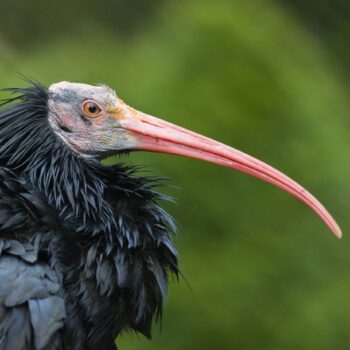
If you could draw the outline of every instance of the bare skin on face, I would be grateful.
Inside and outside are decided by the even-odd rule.
[[[113,90],[106,86],[94,86],[77,83],[62,82],[53,85],[48,89],[51,96],[49,103],[49,123],[58,137],[63,141],[72,149],[83,157],[99,157],[114,153],[127,147],[131,149],[136,146],[136,142],[130,135],[126,135],[126,131],[116,121],[119,115],[120,119],[125,118],[125,104],[118,98]],[[97,115],[89,114],[84,105],[89,103],[93,106],[94,103],[98,109]],[[116,149],[119,143],[121,148]]]

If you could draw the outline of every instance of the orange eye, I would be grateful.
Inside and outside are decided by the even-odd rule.
[[[94,118],[100,115],[100,114],[102,110],[98,104],[96,102],[92,101],[85,101],[82,107],[82,109],[84,113],[87,117]]]

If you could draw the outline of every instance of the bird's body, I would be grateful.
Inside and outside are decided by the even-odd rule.
[[[76,221],[74,211],[68,208],[63,223],[59,223],[47,200],[14,174],[1,168],[3,178],[2,195],[0,277],[1,283],[0,302],[3,306],[0,316],[0,349],[95,349],[98,345],[105,349],[114,349],[114,340],[122,329],[134,329],[149,337],[153,315],[159,317],[166,288],[168,271],[177,272],[176,253],[170,237],[170,219],[153,202],[158,196],[145,188],[144,184],[128,176],[107,186],[101,194],[114,197],[114,201],[105,200],[103,212],[95,212],[96,218],[87,215],[84,229],[80,228],[80,218]],[[132,205],[133,200],[144,202],[141,209]],[[111,175],[120,176],[119,168],[111,168]],[[136,214],[138,221],[130,221]],[[16,345],[8,345],[15,340]],[[18,207],[19,200],[22,205]]]
[[[4,115],[0,121],[0,138],[4,146],[6,135],[1,133],[10,124],[12,131],[7,130],[8,142],[16,136],[20,140],[35,143],[34,136],[41,145],[36,152],[29,148],[24,154],[18,155],[18,144],[6,144],[6,151],[2,150],[0,168],[0,349],[97,349],[114,349],[114,340],[122,329],[133,329],[149,337],[152,319],[161,315],[162,301],[166,292],[168,271],[177,272],[177,258],[171,236],[174,225],[170,217],[156,203],[164,198],[154,190],[157,180],[136,177],[132,169],[121,166],[104,166],[92,159],[82,161],[74,153],[68,152],[45,125],[46,111],[36,114],[36,120],[28,117],[28,125],[16,128],[16,117],[24,121],[26,112],[21,104],[17,117],[12,108],[7,121]],[[22,93],[30,95],[31,110],[38,110],[46,106],[46,92],[39,85]],[[31,134],[33,130],[44,130],[36,135]]]
[[[166,292],[169,275],[178,275],[177,254],[172,238],[175,228],[172,218],[159,206],[159,202],[168,199],[156,191],[158,179],[137,176],[134,168],[123,165],[105,166],[98,161],[109,154],[138,149],[180,154],[210,161],[246,172],[270,182],[288,191],[312,207],[339,237],[340,231],[335,222],[317,200],[286,176],[249,156],[188,131],[143,114],[125,105],[110,88],[68,83],[53,84],[48,90],[35,82],[30,88],[9,90],[17,96],[3,101],[0,111],[0,350],[40,349],[115,349],[115,339],[122,330],[134,330],[150,337],[152,320],[161,317],[162,305]]]

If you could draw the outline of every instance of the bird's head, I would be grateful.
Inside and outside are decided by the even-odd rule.
[[[85,84],[64,82],[61,82],[50,86],[49,90],[48,111],[49,123],[54,132],[66,145],[80,156],[87,158],[105,158],[106,156],[120,152],[124,150],[131,150],[136,148],[137,142],[136,138],[123,126],[126,119],[131,119],[132,109],[120,100],[114,91],[105,85],[97,86],[93,86]],[[136,110],[133,114],[136,119]]]
[[[261,179],[278,187],[296,197],[310,207],[325,223],[337,237],[341,238],[341,230],[330,214],[316,198],[293,180],[274,168],[238,150],[170,123],[138,111],[124,103],[113,90],[106,86],[94,86],[83,84],[62,82],[49,86],[48,92],[40,83],[29,89],[11,89],[11,91],[22,95],[6,101],[19,100],[23,101],[11,110],[4,109],[0,118],[1,144],[1,157],[7,157],[8,162],[25,161],[32,151],[45,153],[45,157],[50,157],[50,153],[46,151],[51,147],[50,143],[41,141],[52,136],[43,129],[30,125],[35,122],[48,124],[64,148],[75,153],[81,159],[99,159],[126,151],[144,150],[185,156],[211,162],[220,165],[238,170]],[[40,136],[36,135],[36,141],[32,143],[32,139],[39,129],[42,130]],[[28,132],[21,120],[26,120]]]
[[[103,158],[109,155],[125,151],[144,150],[180,155],[207,161],[238,170],[254,176],[277,186],[301,200],[314,210],[336,236],[341,237],[341,231],[336,222],[318,200],[297,183],[279,171],[264,163],[240,151],[167,122],[138,111],[124,103],[113,90],[106,86],[94,86],[75,83],[61,82],[53,85],[49,88],[48,113],[49,122],[55,134],[70,148],[82,157],[92,157]]]

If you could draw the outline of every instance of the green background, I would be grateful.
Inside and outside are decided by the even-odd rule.
[[[291,349],[343,350],[350,348],[350,223],[349,212],[350,184],[349,140],[350,82],[350,3],[346,0],[289,0],[145,1],[92,1],[54,2],[34,0],[1,0],[0,43],[0,87],[24,85],[20,73],[32,77],[48,85],[61,80],[109,84],[129,105],[236,147],[257,157],[285,172],[307,188],[325,203],[343,228],[344,238],[340,241],[333,237],[312,211],[287,194],[254,178],[210,164],[184,158],[148,153],[133,154],[126,158],[112,160],[146,165],[156,174],[169,176],[174,187],[163,190],[177,198],[178,205],[165,205],[179,223],[179,234],[176,239],[181,255],[181,268],[192,289],[183,281],[171,283],[162,329],[155,325],[152,342],[134,334],[124,334],[118,341],[123,350],[150,349],[213,349],[268,350]]]

